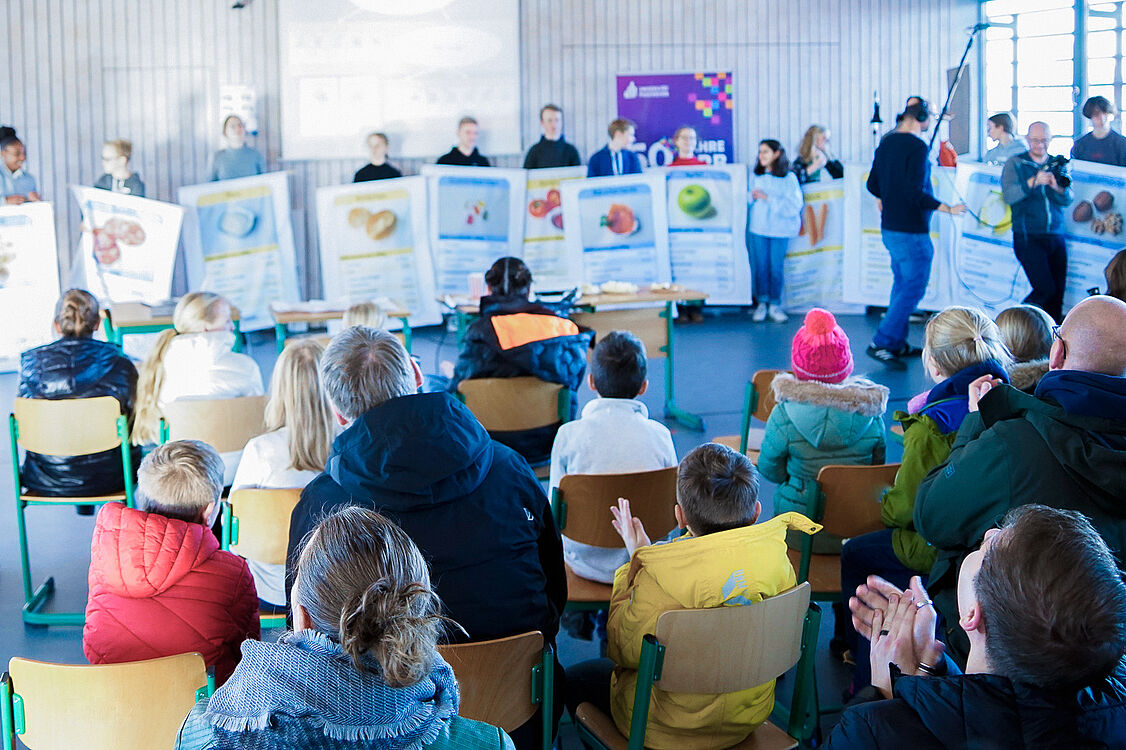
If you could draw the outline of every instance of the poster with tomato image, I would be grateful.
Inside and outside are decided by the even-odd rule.
[[[595,284],[617,281],[641,285],[671,282],[665,195],[665,176],[657,171],[635,175],[593,178],[566,182],[562,187],[566,244],[573,259],[581,264],[583,284]]]
[[[85,288],[101,301],[157,303],[170,297],[172,275],[185,210],[180,205],[84,186],[71,185],[71,190],[82,212],[83,231],[80,242],[81,262]]]
[[[572,267],[565,245],[561,187],[564,181],[586,178],[586,168],[582,166],[545,169],[526,170],[526,178],[523,253],[523,259],[531,270],[537,291],[554,291],[572,288],[580,283],[581,269]]]
[[[0,205],[0,315],[8,324],[0,327],[0,371],[13,371],[17,368],[20,352],[49,342],[54,338],[52,327],[55,306],[60,290],[53,204],[47,202],[29,202],[19,205]]]

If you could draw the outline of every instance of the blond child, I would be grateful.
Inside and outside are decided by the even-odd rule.
[[[1011,384],[1022,391],[1033,393],[1041,377],[1048,372],[1048,358],[1053,340],[1052,329],[1056,323],[1044,310],[1034,305],[1021,304],[1005,309],[995,319],[1002,338],[1015,362],[1009,368]]]

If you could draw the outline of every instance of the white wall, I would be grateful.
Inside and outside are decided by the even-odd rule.
[[[737,159],[745,159],[760,138],[775,137],[794,150],[804,129],[814,121],[830,126],[841,158],[866,160],[872,148],[869,126],[874,88],[881,92],[885,120],[891,121],[906,95],[919,92],[939,107],[945,92],[945,70],[956,65],[967,37],[963,29],[977,21],[977,0],[522,0],[521,23],[525,144],[538,139],[537,110],[551,100],[566,110],[566,134],[585,156],[603,145],[606,123],[615,116],[615,74],[730,69],[735,73]],[[28,169],[38,177],[42,194],[57,205],[60,246],[75,247],[79,210],[67,193],[68,183],[91,184],[100,174],[100,146],[106,138],[123,137],[133,140],[135,165],[153,198],[174,200],[176,186],[200,181],[209,155],[218,145],[217,98],[220,84],[245,83],[260,91],[261,148],[272,167],[293,171],[294,207],[307,221],[296,226],[300,274],[307,294],[320,293],[313,211],[315,188],[348,181],[359,164],[341,161],[279,161],[279,84],[277,0],[257,0],[244,10],[231,10],[229,0],[4,0],[7,56],[0,55],[10,83],[0,91],[0,123],[14,125],[29,148]],[[498,166],[520,166],[520,155],[497,157]],[[416,172],[421,161],[396,161],[408,173]]]

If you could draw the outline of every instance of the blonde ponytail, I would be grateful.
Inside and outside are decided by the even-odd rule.
[[[945,308],[927,323],[923,358],[932,358],[942,376],[948,377],[972,365],[994,360],[1007,370],[1012,364],[1013,360],[996,324],[979,310],[960,306]]]
[[[281,352],[275,365],[270,384],[270,396],[265,413],[266,427],[270,432],[287,426],[291,468],[298,471],[323,471],[329,455],[335,434],[334,419],[319,374],[318,367],[324,348],[313,339],[296,339]]]

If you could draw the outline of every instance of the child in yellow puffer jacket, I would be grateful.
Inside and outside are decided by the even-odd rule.
[[[631,561],[616,571],[607,626],[608,655],[614,664],[609,693],[609,706],[617,728],[628,735],[643,637],[655,631],[658,617],[666,611],[751,604],[795,586],[796,576],[787,556],[786,533],[789,528],[813,534],[821,527],[798,513],[784,513],[762,524],[755,524],[762,508],[758,500],[759,478],[749,459],[727,447],[711,443],[700,446],[685,457],[679,467],[675,514],[679,526],[688,532],[670,542],[651,544],[639,520],[630,515],[628,500],[620,499],[612,521],[631,554]],[[674,694],[654,688],[645,746],[657,750],[706,750],[729,747],[742,741],[769,717],[774,703],[774,681],[747,690],[721,695]]]

